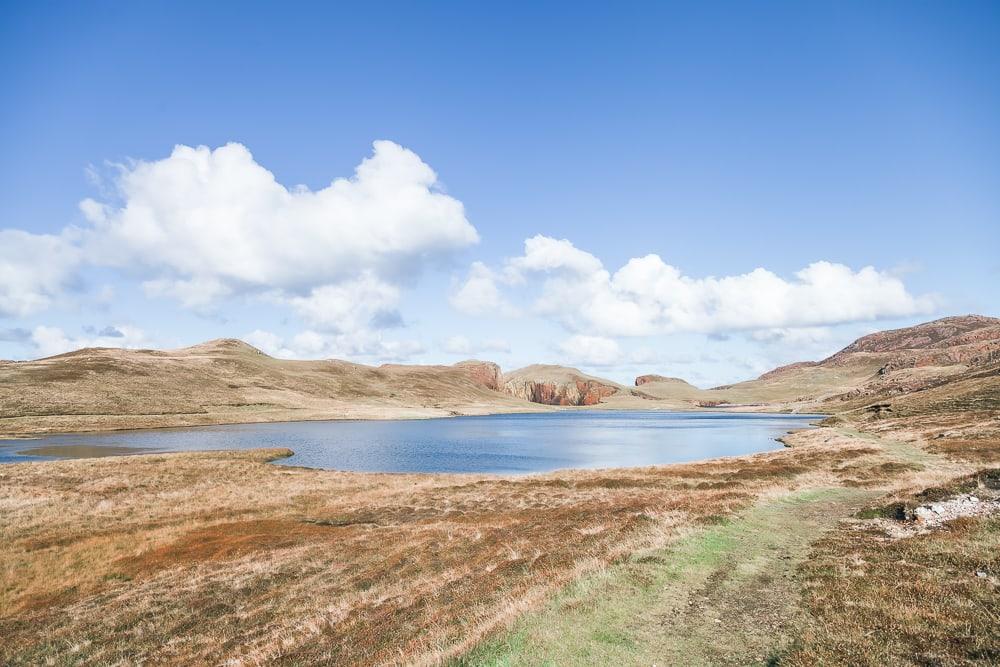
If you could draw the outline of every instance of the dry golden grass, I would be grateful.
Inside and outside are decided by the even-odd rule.
[[[154,455],[0,466],[0,664],[150,663],[427,664],[459,656],[567,583],[638,553],[662,547],[755,503],[820,490],[858,496],[942,484],[997,456],[1000,375],[994,366],[950,375],[947,383],[891,398],[892,412],[870,412],[871,395],[836,401],[840,427],[796,433],[790,450],[727,460],[653,468],[567,472],[512,478],[465,475],[401,475],[340,473],[270,465],[280,450]],[[233,340],[172,352],[86,351],[26,364],[0,363],[0,430],[10,433],[332,417],[415,417],[524,409],[533,406],[482,388],[461,367],[367,367],[341,362],[286,362],[270,359]],[[996,576],[998,529],[994,518],[955,523],[949,530],[887,547],[859,529],[839,530],[816,547],[807,599],[814,622],[788,660],[794,663],[955,662],[998,659],[993,645],[980,639],[998,634],[996,601],[962,577],[972,563]],[[815,397],[838,392],[868,377],[882,358],[874,354],[829,368],[796,367],[720,391],[730,402],[814,405]],[[657,401],[632,398],[642,408]]]
[[[237,340],[223,339],[177,350],[86,349],[30,362],[0,362],[0,434],[21,435],[55,432],[342,418],[374,419],[443,417],[451,415],[535,411],[547,408],[493,391],[476,382],[469,366],[368,366],[335,360],[293,361],[272,358]]]
[[[876,521],[859,521],[844,525],[816,545],[802,569],[806,579],[804,597],[810,619],[795,648],[780,658],[781,665],[955,665],[1000,663],[1000,515],[959,518],[947,524],[943,530],[891,540]],[[947,489],[935,488],[904,498],[903,503],[913,505],[949,494]],[[967,478],[950,484],[953,490],[968,490]]]
[[[878,468],[885,460],[878,449],[858,439],[823,442],[815,437],[792,449],[748,457],[665,467],[604,471],[576,471],[512,478],[478,476],[359,474],[282,467],[265,463],[280,450],[159,455],[6,465],[0,471],[0,662],[11,665],[55,662],[255,663],[273,661],[294,664],[428,663],[462,652],[567,582],[642,549],[668,542],[687,526],[713,522],[771,493],[856,481],[860,467]]]

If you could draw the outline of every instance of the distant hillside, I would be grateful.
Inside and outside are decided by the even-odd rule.
[[[625,387],[612,381],[584,374],[577,369],[563,366],[536,364],[504,374],[504,391],[512,395],[532,402],[553,405],[596,405],[604,399],[622,392],[629,393]]]
[[[706,390],[699,390],[674,379],[654,379],[636,383],[642,393],[665,401],[702,407],[736,405],[829,410],[838,401],[860,399],[866,396],[891,396],[931,387],[973,369],[983,367],[1000,360],[1000,319],[975,315],[946,318],[910,327],[871,334],[860,338],[832,356],[819,362],[798,362],[774,369],[753,380]],[[639,376],[643,378],[660,378],[660,376]]]
[[[686,404],[694,403],[701,399],[704,391],[680,378],[652,374],[639,376],[635,380],[636,389],[632,391],[634,395],[643,398],[650,398],[665,401],[679,401]]]
[[[340,418],[414,418],[540,410],[550,406],[593,406],[626,409],[680,409],[730,407],[752,410],[787,410],[833,412],[862,409],[874,402],[903,398],[915,405],[925,400],[947,401],[970,388],[980,393],[1000,383],[1000,319],[980,316],[950,317],[921,325],[864,336],[826,360],[785,365],[746,382],[704,390],[679,379],[655,375],[639,376],[635,389],[564,366],[534,365],[503,374],[495,363],[471,360],[450,366],[364,365],[335,360],[295,361],[275,359],[238,340],[221,339],[186,348],[166,351],[90,348],[29,362],[0,361],[0,434],[23,435],[48,432]]]
[[[168,351],[91,348],[34,361],[0,363],[0,433],[21,434],[66,430],[96,430],[241,422],[336,418],[428,417],[518,411],[539,409],[527,402],[496,391],[500,368],[487,362],[467,362],[454,366],[419,366],[387,365],[375,367],[335,360],[293,361],[276,359],[239,340],[221,339],[182,349]]]
[[[820,363],[824,365],[834,365],[862,355],[876,356],[886,359],[893,369],[907,367],[964,365],[971,366],[981,365],[1000,359],[1000,319],[974,315],[944,318],[912,327],[875,333],[863,337]]]

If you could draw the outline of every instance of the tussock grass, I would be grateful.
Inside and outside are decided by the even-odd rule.
[[[778,660],[783,665],[955,665],[1000,663],[1000,515],[960,518],[949,523],[943,530],[890,540],[875,521],[863,521],[845,524],[817,544],[801,569],[806,579],[803,597],[811,618],[795,646]],[[933,488],[860,513],[860,517],[896,517],[892,509],[899,505],[913,505],[967,489],[976,478],[962,478],[945,488]]]
[[[715,525],[761,498],[819,484],[839,484],[856,473],[840,469],[844,464],[879,463],[881,454],[865,442],[813,443],[779,452],[695,464],[620,470],[575,471],[511,478],[465,475],[402,475],[342,473],[265,465],[284,451],[268,450],[152,455],[7,465],[0,469],[0,658],[3,664],[152,662],[181,664],[278,662],[294,664],[428,664],[460,654],[579,577],[665,545],[693,527]],[[626,646],[628,636],[609,634],[600,641],[609,646]]]
[[[647,551],[569,585],[539,611],[525,616],[507,633],[500,634],[453,662],[454,667],[517,665],[614,665],[757,664],[767,660],[794,611],[795,584],[787,575],[795,565],[788,559],[806,550],[816,531],[835,520],[829,510],[850,506],[868,494],[854,489],[828,488],[794,492],[779,499],[764,498],[751,508],[715,525],[687,531],[682,538],[661,548]]]

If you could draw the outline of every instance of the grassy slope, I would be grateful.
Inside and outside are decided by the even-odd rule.
[[[899,396],[938,382],[949,381],[974,369],[978,372],[1000,358],[1000,319],[978,316],[963,316],[943,319],[897,330],[880,332],[860,338],[836,354],[820,362],[798,363],[776,369],[753,380],[706,390],[695,390],[678,382],[653,382],[638,388],[643,394],[677,405],[720,404],[761,405],[768,409],[792,409],[825,412],[839,412],[844,409],[843,395],[860,394],[857,403],[869,404],[879,396]]]
[[[465,665],[724,664],[754,664],[763,662],[788,641],[787,632],[795,612],[795,565],[804,557],[810,543],[839,516],[873,494],[855,489],[836,488],[792,492],[777,499],[768,499],[717,526],[700,529],[669,547],[635,554],[629,560],[571,585],[539,612],[523,618],[510,633],[486,643],[455,663]]]
[[[997,562],[998,520],[986,518],[958,521],[945,532],[887,544],[880,530],[839,521],[851,517],[860,502],[888,492],[886,502],[930,486],[948,485],[985,465],[1000,465],[1000,424],[996,401],[1000,380],[993,368],[968,371],[955,381],[893,399],[890,417],[881,417],[859,408],[834,420],[843,426],[796,434],[789,441],[808,446],[819,440],[864,443],[881,451],[881,464],[842,462],[838,472],[855,476],[844,488],[778,491],[722,526],[700,530],[672,547],[640,555],[574,585],[542,609],[460,659],[464,665],[603,664],[757,664],[767,661],[783,664],[946,664],[989,663],[1000,656],[1000,614]],[[977,571],[988,573],[987,579],[972,576]]]
[[[850,390],[869,380],[884,362],[884,357],[866,357],[839,366],[823,367],[818,366],[791,368],[774,375],[713,389],[699,389],[685,383],[669,382],[651,382],[638,387],[637,391],[657,399],[675,404],[688,406],[720,404],[752,405],[771,404],[771,408],[815,408],[824,398]]]
[[[741,458],[655,468],[564,472],[506,479],[486,476],[354,474],[280,467],[261,463],[276,452],[233,452],[142,456],[4,465],[0,472],[0,659],[1,663],[156,661],[189,664],[238,658],[305,664],[431,663],[463,652],[569,582],[636,553],[663,547],[690,530],[709,525],[774,494],[862,482],[872,475],[884,477],[882,454],[867,442],[814,442],[810,446]]]
[[[616,387],[623,386],[613,381],[586,374],[575,368],[557,365],[541,364],[534,364],[504,374],[504,379],[507,383],[511,381],[532,380],[539,382],[551,382],[559,384],[580,380],[591,381]]]
[[[858,521],[845,524],[816,544],[800,571],[804,581],[804,603],[810,620],[792,645],[781,657],[781,665],[854,665],[870,667],[893,664],[1000,664],[1000,515],[960,518],[942,530],[888,542],[875,521]]]
[[[174,351],[137,351],[90,349],[30,362],[0,363],[0,433],[25,434],[51,431],[112,429],[220,423],[331,418],[433,417],[456,414],[539,410],[544,408],[479,386],[461,366],[396,366],[372,367],[340,361],[289,361],[272,358],[239,341],[223,340]]]
[[[606,657],[622,663],[683,662],[692,650],[705,660],[737,663],[773,657],[795,664],[851,662],[882,622],[893,632],[886,662],[902,662],[918,653],[945,664],[990,658],[1000,631],[995,607],[963,578],[970,565],[995,570],[995,524],[965,521],[951,533],[885,550],[875,533],[849,532],[835,522],[872,494],[920,490],[1000,461],[996,368],[965,372],[947,384],[891,398],[893,412],[880,416],[864,409],[877,395],[841,402],[840,426],[796,434],[790,450],[740,459],[636,470],[562,472],[529,478],[501,479],[478,476],[345,474],[262,465],[269,453],[243,452],[171,455],[4,466],[0,473],[0,662],[219,662],[233,658],[307,664],[431,663],[451,656],[472,663],[538,663],[555,654],[566,663]],[[911,559],[911,580],[894,599],[900,560]],[[427,392],[440,371],[417,370]],[[904,633],[914,621],[925,621],[930,633]],[[934,618],[942,595],[950,618]],[[857,599],[869,605],[861,616],[847,603]],[[840,604],[812,593],[836,590]],[[872,567],[845,567],[858,555]],[[799,585],[805,585],[804,607],[797,604]],[[549,606],[538,605],[562,589]]]
[[[21,435],[49,432],[337,418],[415,418],[549,409],[484,387],[469,367],[384,365],[377,368],[340,361],[289,361],[270,358],[244,343],[227,339],[173,351],[88,349],[30,362],[0,362],[0,434]],[[981,364],[989,349],[1000,355],[1000,320],[979,317],[950,318],[912,328],[863,337],[838,354],[817,364],[794,364],[768,373],[755,380],[704,391],[680,381],[651,382],[635,390],[564,367],[537,365],[513,371],[504,378],[507,389],[520,396],[530,396],[524,385],[532,381],[576,388],[578,381],[608,386],[614,394],[603,398],[604,407],[620,409],[671,409],[736,404],[746,409],[839,412],[851,405],[833,397],[863,388],[866,393],[855,401],[864,405],[877,398],[877,392],[906,393],[916,386],[967,373],[959,359]],[[885,377],[875,372],[890,360],[893,368]],[[609,392],[589,389],[590,401]]]

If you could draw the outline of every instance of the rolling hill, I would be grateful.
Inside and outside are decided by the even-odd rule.
[[[239,340],[221,339],[177,350],[130,350],[90,348],[33,361],[0,361],[0,433],[19,436],[37,433],[273,421],[349,418],[362,419],[409,418],[547,410],[554,406],[598,406],[611,409],[689,409],[712,408],[837,412],[862,408],[872,403],[933,389],[934,400],[948,400],[949,386],[982,389],[998,383],[996,368],[1000,362],[1000,319],[973,315],[946,318],[916,326],[866,335],[825,360],[786,365],[745,382],[703,390],[677,378],[643,374],[632,388],[564,366],[533,365],[504,374],[491,362],[472,360],[449,366],[384,365],[376,367],[335,360],[295,361],[276,359]]]
[[[799,362],[777,368],[752,380],[702,391],[676,379],[644,375],[637,391],[650,397],[676,405],[695,407],[735,406],[827,411],[839,409],[839,403],[854,400],[861,402],[918,391],[960,378],[971,370],[987,367],[1000,361],[1000,319],[975,315],[945,318],[911,327],[874,333],[860,338],[832,356],[817,362]]]
[[[591,406],[600,403],[609,397],[619,394],[629,395],[630,391],[625,387],[612,381],[588,375],[574,368],[555,365],[536,364],[516,370],[504,375],[503,390],[510,395],[536,403],[567,406]]]
[[[292,361],[273,358],[237,339],[220,339],[186,348],[165,351],[89,348],[39,360],[23,362],[0,361],[0,432],[19,435],[57,431],[98,430],[270,421],[345,418],[412,418],[538,410],[539,406],[490,389],[489,377],[499,377],[499,368],[487,362],[466,362],[453,366],[418,366],[388,365],[374,367],[337,360]]]

